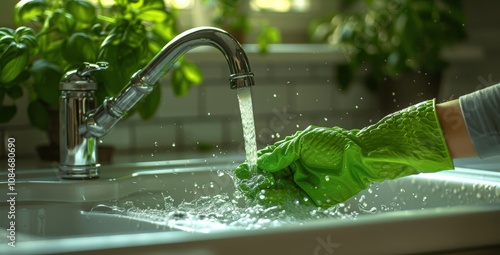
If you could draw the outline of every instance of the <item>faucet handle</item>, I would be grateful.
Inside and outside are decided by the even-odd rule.
[[[97,62],[94,64],[88,62],[84,62],[76,71],[77,75],[82,76],[88,76],[93,72],[95,71],[107,69],[109,66],[110,65],[106,62]]]
[[[96,83],[92,80],[91,75],[94,71],[97,71],[107,69],[109,65],[107,62],[98,62],[94,64],[88,62],[84,62],[78,69],[74,70],[68,71],[61,80],[60,85],[60,90],[96,90]]]

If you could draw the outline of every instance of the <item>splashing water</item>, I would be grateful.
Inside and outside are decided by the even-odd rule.
[[[254,119],[250,88],[241,88],[237,90],[237,95],[241,114],[243,130],[244,139],[245,145],[246,159],[250,169],[254,169],[256,167],[257,155],[257,151],[255,130]]]
[[[207,233],[221,229],[266,229],[289,225],[300,225],[312,220],[329,219],[356,219],[358,212],[346,212],[343,205],[336,206],[328,209],[322,209],[295,203],[291,201],[278,205],[262,205],[258,204],[242,206],[230,195],[226,194],[219,194],[211,196],[202,196],[192,201],[183,201],[178,205],[172,197],[165,197],[164,202],[164,208],[155,209],[151,208],[146,209],[135,206],[130,200],[119,206],[113,205],[99,204],[90,210],[95,213],[99,213],[112,214],[141,222],[150,222],[167,228],[187,231],[192,232],[202,232]]]

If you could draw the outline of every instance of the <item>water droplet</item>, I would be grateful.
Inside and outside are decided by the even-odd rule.
[[[355,107],[357,110],[359,108],[357,104]]]
[[[359,200],[360,203],[362,203],[366,197],[364,196],[366,195],[362,195]]]
[[[325,181],[329,181],[330,179],[328,175],[325,176]]]
[[[324,121],[328,121],[328,120],[325,116]]]
[[[212,114],[209,112],[206,114],[209,116]]]
[[[172,147],[175,147],[177,145],[174,143],[172,143]]]
[[[158,145],[158,142],[154,142],[155,147],[159,146]]]
[[[274,95],[272,96],[276,98],[278,96],[276,94],[272,94]]]

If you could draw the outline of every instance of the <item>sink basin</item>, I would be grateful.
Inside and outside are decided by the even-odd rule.
[[[325,210],[297,205],[261,207],[248,207],[235,190],[230,173],[243,158],[239,157],[217,158],[164,161],[104,166],[100,178],[96,180],[76,181],[60,180],[53,169],[44,169],[16,172],[16,248],[10,247],[2,239],[0,250],[2,254],[230,254],[392,254],[454,251],[500,247],[500,173],[464,168],[430,174],[423,174],[372,184],[369,188],[337,207]],[[5,232],[11,220],[0,216],[0,227]],[[0,215],[7,215],[10,206],[2,200]],[[8,194],[5,182],[0,187],[1,194]]]

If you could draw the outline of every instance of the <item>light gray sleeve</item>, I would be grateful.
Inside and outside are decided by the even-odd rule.
[[[462,111],[469,135],[472,141],[478,155],[482,159],[500,155],[500,83],[481,90],[459,97],[460,106]]]

